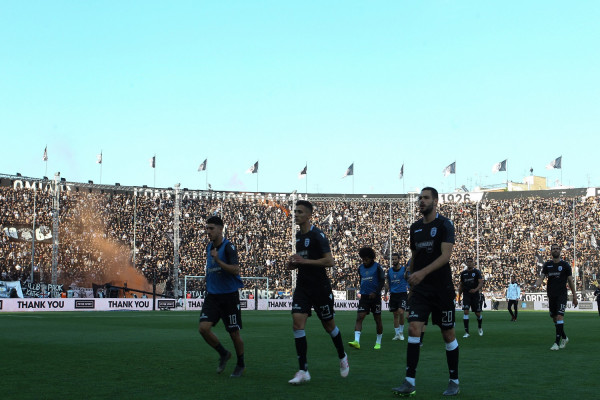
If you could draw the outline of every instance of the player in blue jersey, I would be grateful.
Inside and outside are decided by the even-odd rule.
[[[240,334],[242,323],[238,288],[244,287],[240,277],[240,267],[236,247],[227,239],[223,237],[224,222],[219,216],[211,216],[206,223],[206,231],[210,241],[207,247],[206,276],[206,284],[207,294],[203,305],[199,323],[199,331],[207,343],[219,353],[220,358],[216,373],[223,373],[227,362],[231,357],[231,353],[223,347],[216,335],[211,330],[221,320],[225,323],[225,330],[229,333],[234,345],[237,357],[237,363],[231,377],[241,377],[245,369],[244,354],[244,344]]]
[[[560,257],[561,247],[554,243],[551,247],[552,260],[548,261],[543,265],[540,278],[536,281],[535,286],[539,286],[547,276],[548,280],[547,291],[550,315],[555,324],[555,342],[550,349],[555,350],[564,349],[569,340],[564,331],[564,316],[567,304],[567,290],[566,285],[568,284],[572,294],[572,304],[577,307],[578,301],[572,276],[572,269],[569,263],[564,260]]]
[[[458,367],[459,363],[459,350],[454,328],[455,316],[455,293],[449,261],[455,241],[455,231],[452,222],[447,218],[437,213],[438,191],[430,186],[421,190],[418,205],[423,217],[410,226],[411,272],[408,281],[411,290],[408,305],[409,336],[408,340],[406,376],[401,386],[392,389],[395,394],[402,396],[412,396],[416,391],[415,380],[420,350],[420,336],[424,325],[431,314],[433,324],[440,326],[446,350],[446,358],[449,371],[449,383],[443,395],[453,396],[459,393]]]
[[[387,287],[390,293],[389,300],[389,311],[393,313],[393,319],[395,335],[391,340],[404,340],[404,313],[407,307],[407,300],[408,284],[406,279],[407,275],[407,270],[406,266],[401,266],[399,262],[399,253],[392,253],[392,267],[390,267],[387,273]]]
[[[331,284],[327,275],[326,268],[334,267],[334,260],[330,248],[329,241],[321,230],[311,224],[311,217],[314,209],[310,202],[303,200],[298,200],[294,212],[295,222],[300,228],[296,235],[296,253],[290,257],[286,267],[291,270],[297,269],[298,273],[292,303],[293,330],[299,365],[299,369],[289,383],[296,385],[310,381],[311,377],[308,371],[307,356],[307,343],[305,331],[306,322],[313,308],[326,331],[331,337],[339,358],[340,372],[341,377],[347,377],[349,372],[348,358],[345,352],[341,334],[334,320],[334,302]]]
[[[352,347],[360,350],[360,339],[363,321],[366,315],[372,312],[376,325],[376,331],[377,335],[374,349],[378,351],[381,347],[383,328],[381,317],[381,291],[385,283],[385,274],[380,264],[375,261],[375,251],[369,247],[364,247],[359,250],[359,256],[363,262],[358,269],[360,280],[360,298],[357,311],[357,318],[355,324],[355,337],[354,341],[347,343]]]

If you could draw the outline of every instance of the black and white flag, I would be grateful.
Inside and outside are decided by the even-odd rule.
[[[253,173],[258,173],[258,169],[259,163],[258,161],[246,171],[246,173],[250,173],[255,174]]]
[[[348,176],[354,175],[354,163],[352,163],[347,169],[345,173],[342,177],[343,178],[347,177]]]
[[[298,176],[299,179],[305,178],[307,174],[307,164],[300,172]]]
[[[562,159],[562,155],[551,162],[547,165],[546,164],[546,169],[561,169]]]
[[[451,174],[455,174],[456,172],[456,162],[453,162],[444,169],[443,172],[444,176],[447,176]]]
[[[205,171],[207,167],[207,159],[206,159],[199,165],[198,170],[199,171]]]
[[[502,171],[506,171],[507,161],[508,160],[504,160],[493,165],[492,170],[493,173],[501,172]]]

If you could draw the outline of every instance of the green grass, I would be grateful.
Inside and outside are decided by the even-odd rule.
[[[394,398],[391,389],[403,380],[406,360],[406,342],[392,342],[392,313],[384,313],[384,336],[381,351],[372,350],[375,339],[374,321],[368,316],[365,320],[360,351],[347,347],[351,369],[350,376],[344,380],[339,375],[339,366],[333,344],[316,317],[310,318],[306,329],[309,349],[308,359],[312,382],[298,387],[287,384],[298,369],[289,312],[273,311],[269,312],[250,311],[243,313],[247,371],[242,379],[228,378],[235,364],[233,357],[222,376],[215,373],[218,357],[197,332],[198,312],[132,312],[0,313],[2,368],[2,397],[8,399],[228,399],[341,399]],[[600,351],[600,319],[597,313],[567,312],[564,329],[571,340],[566,349],[555,352],[549,350],[554,338],[554,327],[546,312],[520,312],[518,323],[511,323],[507,311],[484,312],[484,337],[477,336],[475,316],[471,315],[471,337],[463,340],[462,313],[457,314],[457,333],[460,349],[461,399],[520,399],[593,398],[598,395],[598,355]],[[444,347],[438,327],[429,326],[417,371],[417,399],[440,398],[448,382]],[[335,318],[346,342],[353,340],[355,312],[339,312]],[[214,330],[225,347],[234,350],[221,322]]]

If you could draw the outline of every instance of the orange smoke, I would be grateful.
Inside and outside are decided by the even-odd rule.
[[[79,225],[80,231],[86,233],[81,237],[85,238],[82,246],[92,254],[96,252],[100,255],[102,262],[93,264],[99,269],[85,272],[78,277],[82,286],[91,287],[92,283],[99,284],[109,283],[113,285],[122,287],[126,284],[129,289],[137,289],[152,292],[152,286],[141,272],[133,266],[131,258],[132,251],[128,246],[113,239],[105,237],[106,230],[100,217],[89,205],[78,203],[76,215],[80,217],[74,222]],[[132,297],[134,292],[128,292],[126,297]],[[85,267],[80,270],[86,271]],[[141,297],[140,293],[136,294]]]

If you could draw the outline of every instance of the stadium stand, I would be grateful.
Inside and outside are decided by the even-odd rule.
[[[592,290],[591,283],[596,281],[599,273],[599,259],[596,230],[600,225],[600,205],[594,189],[573,189],[558,191],[485,193],[479,202],[443,202],[439,211],[455,222],[457,240],[451,264],[457,277],[466,255],[479,256],[479,266],[486,279],[485,292],[501,294],[512,274],[525,290],[535,282],[539,260],[549,259],[549,245],[556,242],[562,245],[564,258],[577,268],[577,287]],[[132,264],[150,282],[155,272],[158,282],[167,283],[173,272],[174,196],[167,190],[153,197],[148,189],[64,183],[60,196],[58,281],[68,286],[90,287],[94,283],[114,281],[122,273],[119,265]],[[182,193],[180,227],[180,275],[204,275],[205,242],[204,223],[207,216],[218,214],[226,221],[226,235],[238,246],[243,276],[265,276],[270,278],[271,288],[280,291],[289,290],[292,282],[290,272],[283,267],[292,250],[292,197],[222,192],[193,192],[186,189]],[[403,262],[408,256],[408,225],[419,216],[414,209],[415,196],[401,195],[365,199],[362,195],[309,195],[316,208],[314,219],[329,237],[336,264],[330,272],[334,289],[341,290],[357,287],[358,248],[372,246],[385,266],[390,250],[400,252]],[[31,270],[31,241],[11,239],[6,233],[11,228],[32,225],[35,200],[36,225],[52,231],[52,192],[38,179],[39,191],[15,182],[26,178],[3,175],[0,181],[0,222],[3,232],[0,242],[0,280],[29,280]],[[50,282],[53,247],[49,240],[39,240],[35,245],[34,282]],[[477,226],[479,226],[479,251],[477,255]]]

